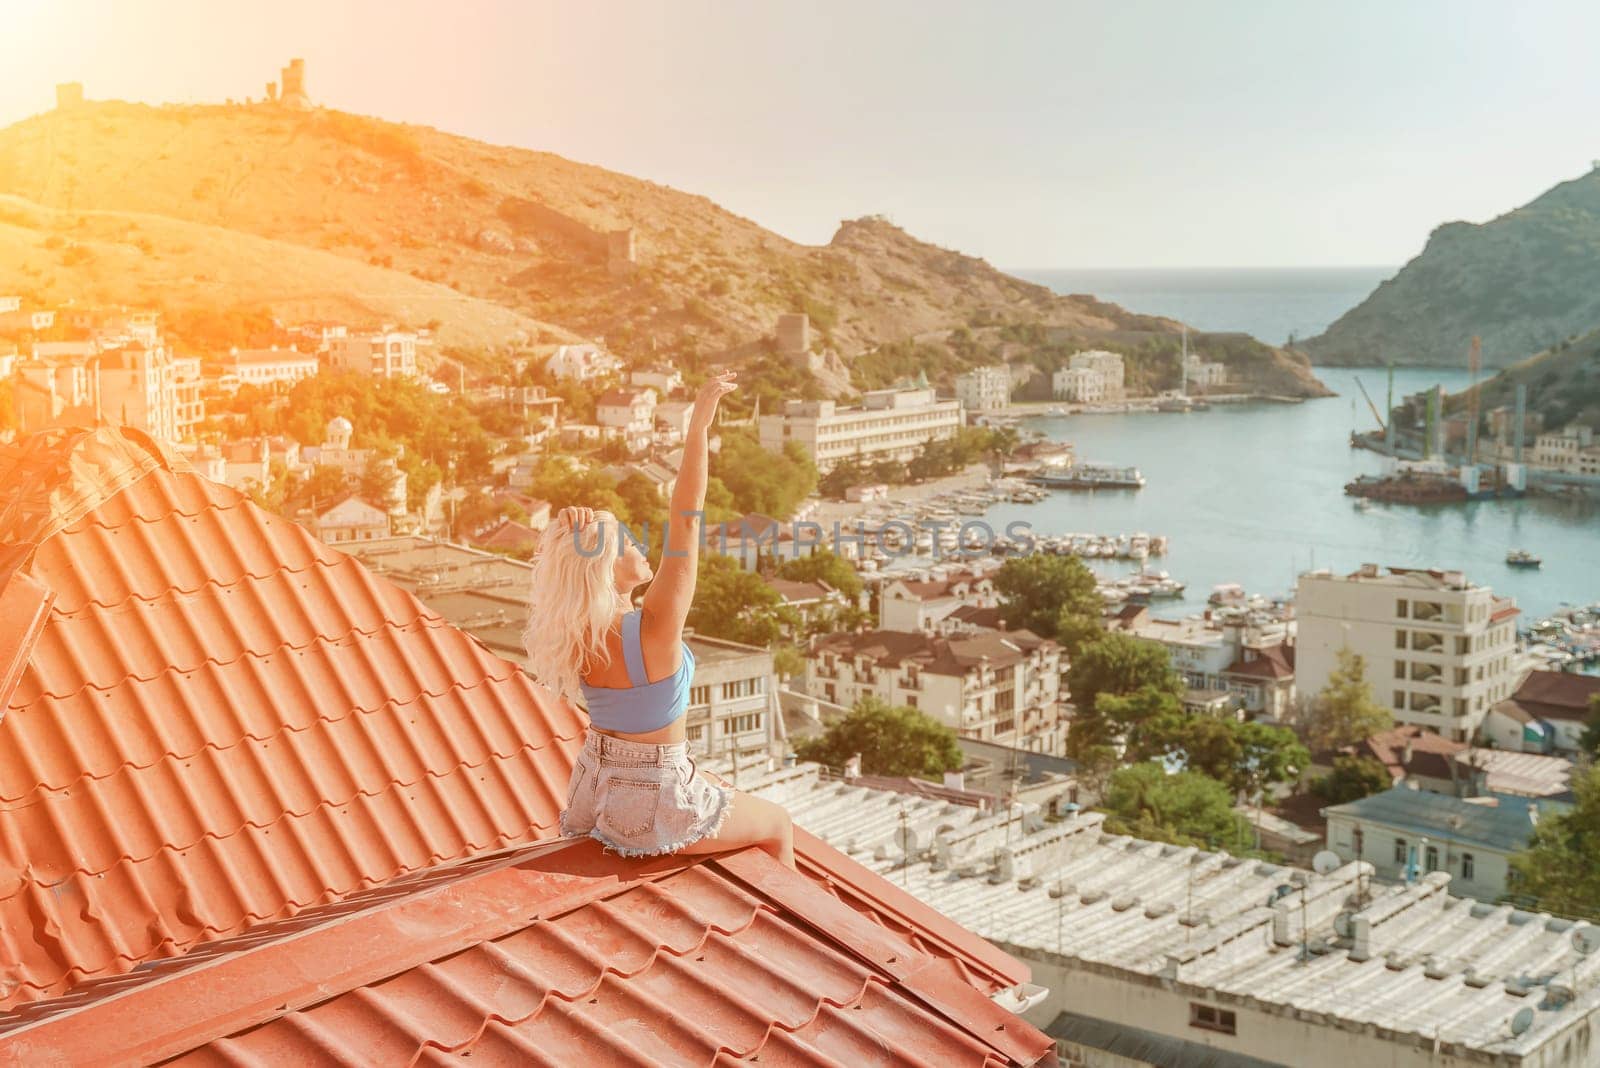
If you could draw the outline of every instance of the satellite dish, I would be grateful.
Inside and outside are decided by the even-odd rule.
[[[1523,1007],[1513,1016],[1510,1025],[1511,1034],[1515,1037],[1520,1036],[1529,1030],[1535,1020],[1535,1011],[1530,1007]]]
[[[1570,938],[1575,951],[1583,956],[1588,956],[1600,949],[1600,929],[1590,924],[1580,924],[1572,930]]]
[[[909,855],[917,852],[919,845],[919,837],[914,827],[907,825],[896,829],[894,840],[896,847],[900,849],[902,853]]]
[[[1343,862],[1338,854],[1330,850],[1321,850],[1313,857],[1312,868],[1318,874],[1325,875],[1330,873],[1342,866]]]

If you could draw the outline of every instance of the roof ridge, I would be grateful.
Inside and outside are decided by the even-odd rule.
[[[124,853],[103,862],[105,866],[94,869],[79,867],[48,883],[22,875],[16,892],[0,891],[0,905],[15,898],[29,886],[54,886],[73,876],[94,877],[104,874],[121,864],[144,864],[165,853],[187,851],[207,841],[225,841],[250,830],[269,831],[290,819],[304,819],[320,812],[356,804],[363,799],[376,798],[397,788],[404,789],[417,786],[429,779],[444,779],[463,770],[475,770],[512,763],[528,754],[548,747],[555,738],[536,743],[529,743],[507,754],[491,753],[477,763],[462,762],[442,771],[424,768],[421,775],[409,781],[393,778],[373,789],[357,788],[351,796],[342,800],[322,799],[303,811],[297,812],[285,805],[277,816],[265,822],[256,822],[247,818],[237,827],[223,834],[207,829],[186,844],[164,840],[161,845],[141,857]],[[32,867],[27,865],[22,872],[32,872]]]
[[[192,471],[187,462],[154,438],[133,427],[71,427],[43,430],[0,448],[0,488],[11,490],[8,501],[0,510],[0,541],[37,545],[160,467],[173,471]]]
[[[437,693],[424,691],[408,700],[394,700],[369,708],[352,708],[337,716],[317,716],[302,723],[279,722],[278,729],[267,734],[252,734],[247,730],[235,740],[224,745],[214,745],[210,741],[183,754],[168,750],[146,763],[125,761],[102,772],[87,772],[58,785],[38,781],[29,793],[11,798],[0,793],[0,812],[5,812],[12,803],[30,795],[64,793],[86,783],[101,782],[128,769],[144,771],[168,761],[186,761],[206,753],[229,753],[249,742],[271,742],[288,734],[303,734],[326,724],[342,723],[357,716],[375,716],[390,710],[399,711],[425,699],[439,699],[455,692],[466,692],[484,685],[485,678],[476,683],[454,684]],[[529,744],[534,748],[541,748],[555,740],[560,743],[579,735],[574,734],[552,734],[541,742]],[[507,753],[491,749],[492,756],[509,756],[528,747],[524,745]]]
[[[179,667],[169,663],[160,671],[150,676],[140,676],[130,672],[115,680],[110,680],[103,685],[86,682],[75,690],[64,693],[42,690],[34,695],[34,699],[47,697],[63,700],[74,697],[86,690],[108,692],[127,683],[130,678],[138,682],[150,682],[172,673],[183,674],[199,670],[207,666],[230,666],[247,658],[262,659],[286,650],[302,650],[317,644],[336,644],[356,635],[369,638],[393,629],[399,629],[421,623],[429,628],[460,630],[441,617],[423,612],[401,625],[389,621],[369,631],[354,627],[338,635],[317,634],[309,641],[298,644],[286,642],[264,651],[245,649],[237,656],[225,660],[211,657],[186,667]],[[466,635],[488,656],[495,655],[470,635]]]

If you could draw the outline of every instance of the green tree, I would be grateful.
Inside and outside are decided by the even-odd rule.
[[[853,754],[861,754],[863,773],[900,776],[934,776],[962,767],[963,759],[953,730],[913,708],[892,706],[871,695],[860,700],[846,716],[830,725],[822,736],[801,740],[796,749],[801,759],[841,768]]]
[[[993,578],[1003,615],[1010,625],[1028,629],[1042,636],[1063,641],[1070,657],[1077,653],[1085,640],[1098,634],[1103,601],[1097,590],[1095,577],[1081,560],[1074,556],[1034,553],[1007,558]]]
[[[1360,755],[1341,755],[1334,758],[1331,771],[1311,782],[1310,791],[1328,805],[1336,805],[1358,800],[1389,789],[1392,784],[1391,776],[1383,764],[1370,756]]]
[[[1588,713],[1584,730],[1580,738],[1579,746],[1582,751],[1588,754],[1591,759],[1600,757],[1600,693],[1596,693],[1590,697]]]
[[[817,471],[798,442],[787,442],[780,454],[764,448],[749,430],[742,428],[728,428],[721,431],[721,447],[712,462],[710,473],[723,483],[731,495],[733,506],[741,514],[755,512],[783,520],[791,516],[802,501],[817,488]]]
[[[1184,691],[1183,681],[1172,668],[1167,650],[1159,644],[1114,632],[1104,634],[1083,646],[1072,660],[1068,675],[1068,684],[1072,700],[1081,715],[1086,709],[1097,711],[1099,694],[1127,695],[1149,687],[1180,697]]]
[[[696,633],[766,647],[778,641],[787,629],[799,625],[797,614],[782,604],[780,595],[759,574],[744,569],[731,557],[714,553],[700,555],[696,594],[686,622]]]
[[[1107,830],[1146,839],[1193,846],[1246,849],[1253,840],[1249,822],[1233,811],[1231,795],[1225,785],[1196,771],[1169,773],[1160,763],[1144,762],[1116,771],[1111,778],[1101,807],[1108,813]]]
[[[1271,785],[1294,781],[1309,763],[1309,755],[1292,730],[1256,722],[1243,722],[1230,718],[1186,714],[1169,706],[1156,715],[1146,717],[1133,731],[1128,756],[1134,760],[1165,760],[1223,783],[1236,796],[1250,796]],[[1100,707],[1131,700],[1101,695]],[[1175,707],[1177,699],[1166,697]]]
[[[1338,663],[1321,692],[1309,702],[1301,721],[1301,733],[1312,752],[1321,753],[1337,750],[1361,741],[1393,726],[1393,715],[1375,700],[1371,684],[1367,681],[1365,659],[1346,646],[1337,653]]]
[[[797,677],[803,674],[806,664],[806,657],[792,644],[784,643],[779,645],[773,650],[774,656],[774,670],[780,679]]]
[[[329,506],[352,489],[351,481],[342,469],[326,464],[317,464],[298,489],[297,496],[302,500],[319,508]]]
[[[1600,921],[1600,851],[1594,844],[1600,841],[1600,765],[1591,764],[1575,774],[1571,785],[1576,802],[1570,810],[1540,818],[1526,849],[1512,857],[1511,865],[1515,878],[1515,898],[1531,897],[1537,908],[1572,917]]]
[[[778,577],[794,581],[821,581],[844,594],[847,599],[853,603],[862,591],[863,584],[852,563],[828,549],[818,548],[810,554],[797,557],[780,565],[777,571]]]

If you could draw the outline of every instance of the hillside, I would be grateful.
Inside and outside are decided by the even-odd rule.
[[[320,253],[312,286],[339,300],[402,286],[377,282],[378,275],[429,284],[410,304],[444,288],[477,302],[460,309],[496,307],[517,316],[517,324],[551,324],[628,350],[648,343],[689,359],[740,351],[770,332],[780,312],[807,310],[815,330],[847,360],[883,344],[957,328],[978,320],[1064,329],[1088,338],[1119,331],[1170,336],[1179,324],[1135,315],[1087,297],[1061,297],[998,271],[985,262],[918,241],[881,218],[847,221],[825,247],[801,246],[693,195],[550,155],[324,109],[300,112],[269,106],[147,106],[107,101],[43,114],[0,131],[0,191],[77,218],[91,211],[174,220],[240,240],[205,240],[148,224],[134,269],[144,278],[180,281],[178,301],[225,277],[243,305],[272,305],[300,261],[287,247]],[[1262,345],[1252,364],[1275,369],[1277,381],[1309,395],[1322,390],[1301,361]],[[53,262],[36,247],[27,262],[50,274],[51,291],[104,281],[59,254]],[[280,249],[283,270],[227,269],[221,262],[246,251],[269,262]],[[325,272],[334,259],[379,272],[339,281]],[[620,254],[619,231],[631,231],[632,262]],[[491,343],[457,337],[461,348]]]
[[[1542,415],[1544,428],[1556,431],[1574,422],[1600,430],[1600,328],[1570,341],[1563,341],[1547,351],[1508,367],[1480,385],[1480,411],[1486,412],[1498,406],[1514,404],[1516,385],[1527,385],[1527,411]],[[1447,410],[1456,411],[1465,409],[1466,391],[1448,398]]]
[[[1600,169],[1554,187],[1526,205],[1481,225],[1449,222],[1434,230],[1422,252],[1365,300],[1301,347],[1318,363],[1363,365],[1391,361],[1402,364],[1464,366],[1472,335],[1481,336],[1486,366],[1508,365],[1600,325]]]

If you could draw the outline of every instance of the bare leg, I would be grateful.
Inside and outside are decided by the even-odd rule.
[[[771,853],[782,863],[791,869],[795,868],[792,821],[787,810],[774,802],[734,790],[731,802],[732,807],[718,834],[683,847],[677,852],[686,853],[717,852],[749,845],[757,845]]]

